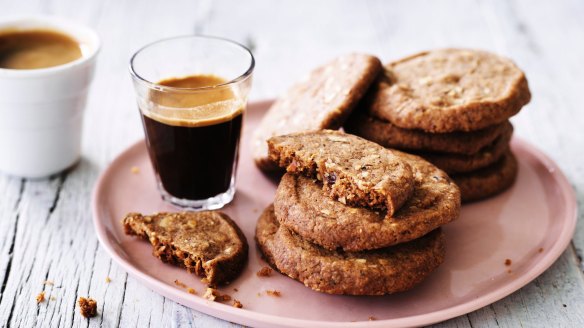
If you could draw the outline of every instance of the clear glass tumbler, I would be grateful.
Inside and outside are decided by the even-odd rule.
[[[233,199],[235,191],[235,176],[237,167],[239,144],[248,95],[251,87],[254,59],[252,54],[247,48],[233,41],[214,37],[200,36],[183,36],[158,41],[148,45],[136,52],[131,59],[130,66],[150,158],[155,172],[159,190],[164,200],[181,207],[197,210],[208,210],[221,208]]]

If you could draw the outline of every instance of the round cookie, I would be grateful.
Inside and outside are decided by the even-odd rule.
[[[395,153],[412,167],[414,174],[414,194],[392,217],[386,217],[385,213],[361,207],[350,207],[327,197],[317,182],[309,178],[288,174],[284,175],[277,189],[274,205],[276,216],[281,224],[306,239],[330,250],[341,249],[348,251],[356,251],[382,248],[413,240],[457,218],[460,210],[460,193],[457,187],[445,173],[419,157],[395,151]]]
[[[450,154],[428,153],[415,153],[422,157],[446,172],[449,174],[466,173],[478,170],[494,163],[503,157],[509,148],[509,144],[514,129],[509,124],[509,128],[506,128],[502,135],[491,145],[484,148],[475,154],[470,155]]]
[[[518,170],[518,164],[516,158],[509,149],[500,160],[492,165],[477,171],[459,175],[452,175],[452,178],[459,187],[461,192],[461,197],[463,202],[470,202],[484,199],[502,192],[506,190],[512,186],[517,176]]]
[[[354,107],[364,94],[381,70],[381,64],[378,58],[364,54],[350,54],[339,57],[312,71],[307,78],[293,86],[273,104],[263,118],[260,124],[254,133],[252,141],[253,157],[258,167],[266,171],[275,171],[279,169],[268,157],[267,140],[272,137],[302,131],[340,128]]]
[[[528,103],[531,97],[527,81],[522,71],[510,60],[485,51],[458,49],[443,49],[423,52],[385,65],[385,73],[374,86],[365,105],[367,112],[374,116],[391,122],[398,127],[410,129],[420,129],[428,132],[439,133],[458,131],[474,131],[503,122],[518,112],[522,106]]]
[[[472,155],[489,145],[491,145],[505,130],[512,127],[509,121],[479,130],[468,132],[434,133],[429,133],[416,129],[406,129],[400,128],[389,122],[374,117],[360,111],[354,111],[346,122],[344,126],[345,131],[375,142],[385,147],[403,149],[413,151],[422,151]]]
[[[445,245],[443,235],[440,228],[419,239],[392,247],[373,251],[349,253],[326,250],[303,239],[278,224],[271,205],[263,213],[258,220],[256,228],[256,241],[267,262],[278,271],[302,283],[313,290],[331,294],[364,295],[381,295],[404,291],[410,289],[421,282],[444,261],[445,251]]]

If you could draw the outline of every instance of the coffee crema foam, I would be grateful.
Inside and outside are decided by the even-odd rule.
[[[142,113],[152,119],[168,125],[188,127],[199,127],[217,124],[231,120],[239,115],[243,114],[244,105],[239,101],[225,101],[213,103],[192,108],[180,108],[160,106],[155,105],[148,110],[142,110]]]
[[[62,65],[78,59],[82,57],[82,52],[80,44],[70,36],[53,30],[37,29],[31,30],[0,30],[0,68],[13,69],[36,69],[45,68]]]
[[[148,102],[140,106],[143,114],[154,120],[168,125],[188,127],[199,127],[217,124],[231,120],[244,112],[245,105],[244,101],[238,98],[230,87],[220,85],[226,83],[225,79],[212,75],[194,75],[184,77],[161,80],[158,84],[178,89],[150,90]],[[198,88],[206,88],[202,90],[195,90]]]

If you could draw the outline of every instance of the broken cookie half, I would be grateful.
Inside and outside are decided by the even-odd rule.
[[[366,207],[387,212],[387,217],[391,217],[413,194],[414,182],[413,172],[409,164],[390,150],[375,143],[356,136],[337,131],[326,130],[296,133],[270,138],[268,142],[270,159],[287,170],[288,173],[304,175],[322,181],[323,190],[332,198],[350,206]]]
[[[216,211],[199,212],[159,213],[151,215],[144,215],[137,213],[129,213],[123,218],[122,223],[126,234],[138,236],[149,241],[153,247],[153,255],[157,257],[164,262],[184,267],[190,272],[204,278],[209,285],[222,285],[230,282],[238,276],[246,264],[248,255],[248,244],[241,230],[226,214]]]

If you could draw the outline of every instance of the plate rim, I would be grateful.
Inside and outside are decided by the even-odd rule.
[[[395,327],[427,325],[443,321],[469,313],[500,300],[525,286],[539,276],[555,263],[571,242],[576,227],[578,210],[575,192],[569,181],[559,166],[545,153],[526,141],[514,135],[511,142],[512,147],[520,147],[545,167],[559,188],[564,199],[564,207],[566,211],[565,223],[555,242],[551,248],[545,252],[540,260],[524,274],[500,288],[484,294],[470,301],[454,306],[432,312],[414,315],[403,318],[353,322],[308,320],[284,317],[242,309],[234,308],[229,305],[209,301],[199,297],[186,299],[182,293],[172,293],[169,285],[141,271],[119,255],[112,245],[108,242],[106,225],[100,223],[99,217],[102,192],[108,177],[117,163],[141,147],[146,146],[143,138],[135,142],[116,155],[115,157],[100,174],[92,191],[91,202],[92,220],[99,243],[110,257],[130,275],[155,292],[187,307],[221,319],[247,325],[277,327],[324,327],[329,328],[348,327]],[[265,107],[274,101],[272,98],[258,101],[250,101],[247,107]],[[191,302],[194,306],[186,303]]]

